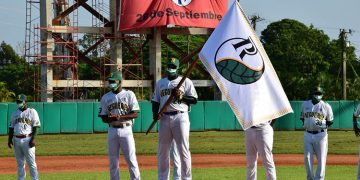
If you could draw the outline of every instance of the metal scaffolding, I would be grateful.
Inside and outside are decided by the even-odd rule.
[[[178,28],[156,27],[124,32],[119,32],[117,28],[120,22],[118,14],[121,0],[90,0],[26,0],[26,9],[25,48],[25,56],[27,61],[37,67],[37,71],[30,77],[34,82],[34,101],[50,102],[55,101],[78,101],[87,99],[87,89],[95,89],[99,91],[97,99],[106,92],[106,78],[110,72],[117,70],[122,72],[123,77],[122,86],[129,88],[137,88],[136,92],[140,99],[150,99],[144,96],[144,88],[149,88],[146,94],[151,94],[153,84],[161,78],[161,41],[178,53],[179,57],[184,57],[190,52],[183,51],[167,38],[167,34],[184,35],[209,35],[213,29],[199,28]],[[80,79],[79,74],[79,68],[82,64],[90,67],[93,75],[90,79]],[[144,71],[144,56],[143,50],[146,44],[149,48],[149,70]],[[215,84],[210,80],[195,80],[194,84],[198,87],[209,87]],[[84,47],[80,40],[86,37],[90,45]],[[86,18],[80,15],[79,11],[90,13]],[[83,26],[81,19],[89,23]],[[147,76],[151,80],[144,80]]]

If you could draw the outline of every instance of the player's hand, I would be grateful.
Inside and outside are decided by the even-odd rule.
[[[35,140],[30,140],[29,142],[29,146],[30,148],[35,147]]]
[[[120,119],[120,116],[112,113],[110,111],[109,116],[110,120],[112,121],[116,121]]]
[[[171,90],[173,91],[171,92],[174,97],[174,99],[178,101],[179,102],[182,100],[184,93],[180,90],[176,88]]]
[[[162,115],[163,114],[156,113],[158,114],[153,115],[153,120],[157,120],[161,119]]]
[[[329,127],[334,123],[331,121],[326,121],[326,126]]]
[[[12,139],[11,141],[10,139],[8,142],[8,146],[11,150],[12,149],[13,143]]]

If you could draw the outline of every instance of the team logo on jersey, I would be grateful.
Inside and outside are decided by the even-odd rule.
[[[119,102],[115,103],[113,103],[108,106],[108,111],[110,112],[115,109],[119,109],[120,110],[120,114],[123,115],[127,113],[129,108],[128,104]]]
[[[191,3],[192,0],[172,0],[176,5],[181,6],[186,6]]]
[[[325,119],[325,115],[323,113],[319,112],[305,112],[304,115],[305,118],[315,118],[320,120],[324,120]]]
[[[171,89],[162,89],[160,92],[160,96],[162,97],[167,96],[171,94]]]
[[[19,119],[18,117],[15,121],[15,124],[21,123],[31,125],[32,124],[32,120],[31,119],[19,117]]]
[[[240,84],[244,85],[253,83],[259,80],[263,74],[265,69],[263,57],[262,57],[257,48],[251,37],[246,38],[232,38],[227,40],[220,45],[216,52],[214,60],[216,68],[221,75],[227,80],[231,82],[236,84]]]

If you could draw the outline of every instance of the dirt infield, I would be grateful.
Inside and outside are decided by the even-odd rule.
[[[108,161],[107,156],[38,156],[36,161],[37,161],[39,171],[44,172],[83,172],[106,171],[108,170]],[[245,166],[246,162],[246,157],[242,154],[234,154],[230,155],[224,154],[192,154],[192,164],[193,168],[204,168],[227,167],[236,167]],[[303,165],[303,154],[275,154],[274,156],[275,162],[277,166],[295,165]],[[327,164],[330,165],[357,165],[358,157],[357,155],[328,155]],[[14,157],[5,157],[0,159],[0,174],[12,174],[16,173],[16,162]],[[140,168],[141,169],[156,169],[157,162],[156,161],[156,156],[137,156]],[[125,161],[121,155],[120,160],[121,168],[126,168]]]

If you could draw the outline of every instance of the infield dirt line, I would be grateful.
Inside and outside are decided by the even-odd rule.
[[[108,160],[107,156],[37,156],[36,159],[38,166],[39,172],[85,172],[104,171],[108,171]],[[243,154],[192,154],[192,168],[206,168],[229,167],[244,167],[246,164],[246,156]],[[294,166],[303,165],[303,154],[275,154],[274,157],[276,166],[285,166],[292,165]],[[328,155],[327,160],[327,165],[357,165],[358,159],[358,155]],[[14,157],[2,157],[0,160],[0,174],[16,174],[16,162]],[[140,169],[156,169],[157,163],[156,156],[152,155],[148,156],[142,155],[138,155],[137,157]],[[121,154],[120,159],[120,163],[121,169],[126,168],[125,160]],[[261,160],[258,164],[261,165]]]

